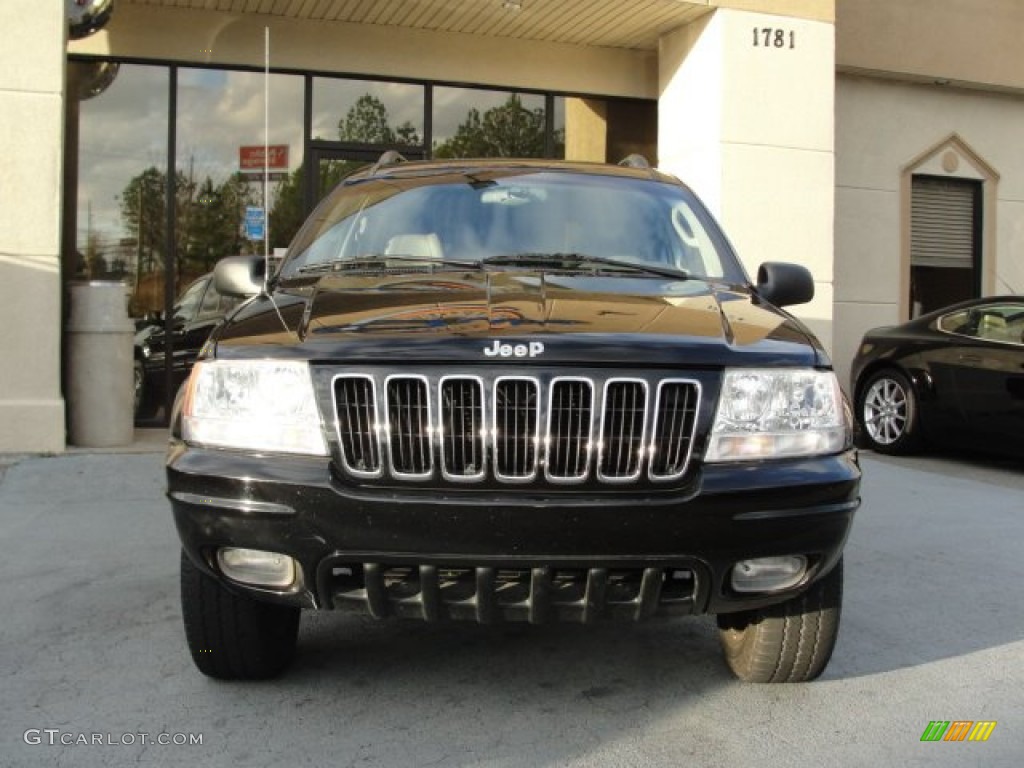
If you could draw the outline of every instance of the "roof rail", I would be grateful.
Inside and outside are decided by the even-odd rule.
[[[396,150],[386,150],[380,157],[370,170],[371,175],[377,173],[381,168],[402,163],[408,162],[404,156]]]
[[[638,153],[631,153],[617,163],[618,165],[627,167],[645,169],[650,169],[651,167],[646,157]]]

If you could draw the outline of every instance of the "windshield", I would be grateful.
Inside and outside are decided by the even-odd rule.
[[[281,269],[284,277],[334,262],[389,255],[440,261],[506,263],[494,256],[575,254],[679,271],[692,277],[744,282],[745,277],[713,221],[690,192],[681,186],[653,180],[531,169],[504,169],[480,174],[456,173],[369,179],[340,186],[320,205],[298,234]]]

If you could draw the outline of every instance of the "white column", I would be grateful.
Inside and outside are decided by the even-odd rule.
[[[835,31],[832,23],[722,9],[661,38],[659,49],[659,165],[691,185],[721,221],[752,279],[761,261],[791,261],[809,267],[817,283],[814,302],[791,309],[808,323],[826,347],[831,349],[833,298],[834,135]]]
[[[51,1],[28,3],[0,2],[0,28],[5,31],[4,45],[0,47],[0,146],[3,156],[0,182],[0,352],[0,452],[61,452],[65,445],[64,405],[60,385],[61,318],[60,287],[61,196],[64,78],[65,3]]]

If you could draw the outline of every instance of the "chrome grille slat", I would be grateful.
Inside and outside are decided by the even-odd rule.
[[[382,470],[379,439],[377,424],[378,420],[373,379],[364,375],[336,379],[334,388],[335,420],[339,437],[343,462],[348,471],[358,477],[375,477],[380,475]]]
[[[635,480],[640,474],[644,440],[644,427],[646,419],[647,384],[644,380],[614,379],[606,382],[602,423],[600,459],[598,465],[598,478],[606,481],[615,482]]]
[[[539,438],[539,421],[540,411],[538,405],[539,382],[535,379],[500,377],[495,380],[493,402],[495,431],[494,435],[495,475],[499,480],[514,481],[527,481],[533,479],[537,472],[537,445]]]
[[[553,482],[579,482],[585,480],[588,468],[592,438],[593,402],[593,385],[588,379],[574,378],[556,378],[551,385],[546,439],[547,445],[546,477]]]
[[[331,382],[341,468],[356,479],[377,480],[388,476],[399,481],[422,481],[528,483],[539,481],[562,485],[595,481],[610,484],[677,481],[685,476],[691,457],[701,390],[698,380],[664,377],[649,373],[627,377],[604,376],[588,371],[586,375],[559,376],[549,371],[536,376],[477,375],[471,372],[439,375],[369,373],[337,373]]]
[[[650,448],[650,460],[649,471],[652,479],[669,479],[678,478],[684,473],[689,460],[692,441],[680,438],[692,433],[697,411],[697,393],[691,382],[676,380],[659,381],[657,401],[655,408],[656,420]]]
[[[442,472],[446,478],[463,480],[482,479],[485,471],[485,450],[483,382],[477,378],[443,377],[439,385],[440,399],[441,448]]]
[[[432,434],[427,379],[419,377],[391,376],[386,380],[386,392],[390,459],[392,471],[396,476],[420,479],[429,478],[432,472],[432,452],[430,443]]]

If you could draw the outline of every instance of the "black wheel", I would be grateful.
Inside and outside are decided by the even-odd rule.
[[[896,455],[913,453],[921,447],[920,423],[917,399],[912,385],[903,374],[895,370],[882,370],[871,375],[860,390],[856,407],[856,414],[864,445],[878,452]]]
[[[154,418],[157,408],[154,402],[154,393],[146,383],[145,369],[141,360],[134,360],[134,369],[133,412],[135,421],[142,421]]]
[[[134,418],[139,419],[143,412],[143,405],[146,397],[144,368],[140,360],[134,360],[134,387],[133,410]]]
[[[838,634],[841,610],[843,574],[841,559],[832,571],[799,596],[781,604],[753,611],[718,616],[719,634],[726,662],[737,677],[746,682],[769,683],[804,682],[817,678],[824,670],[832,654]]]
[[[215,580],[198,569],[183,551],[181,557],[181,601],[186,639],[195,664],[202,673],[213,678],[247,680],[266,679],[280,674],[288,665],[294,655],[300,615],[300,608],[271,604],[230,592]]]

